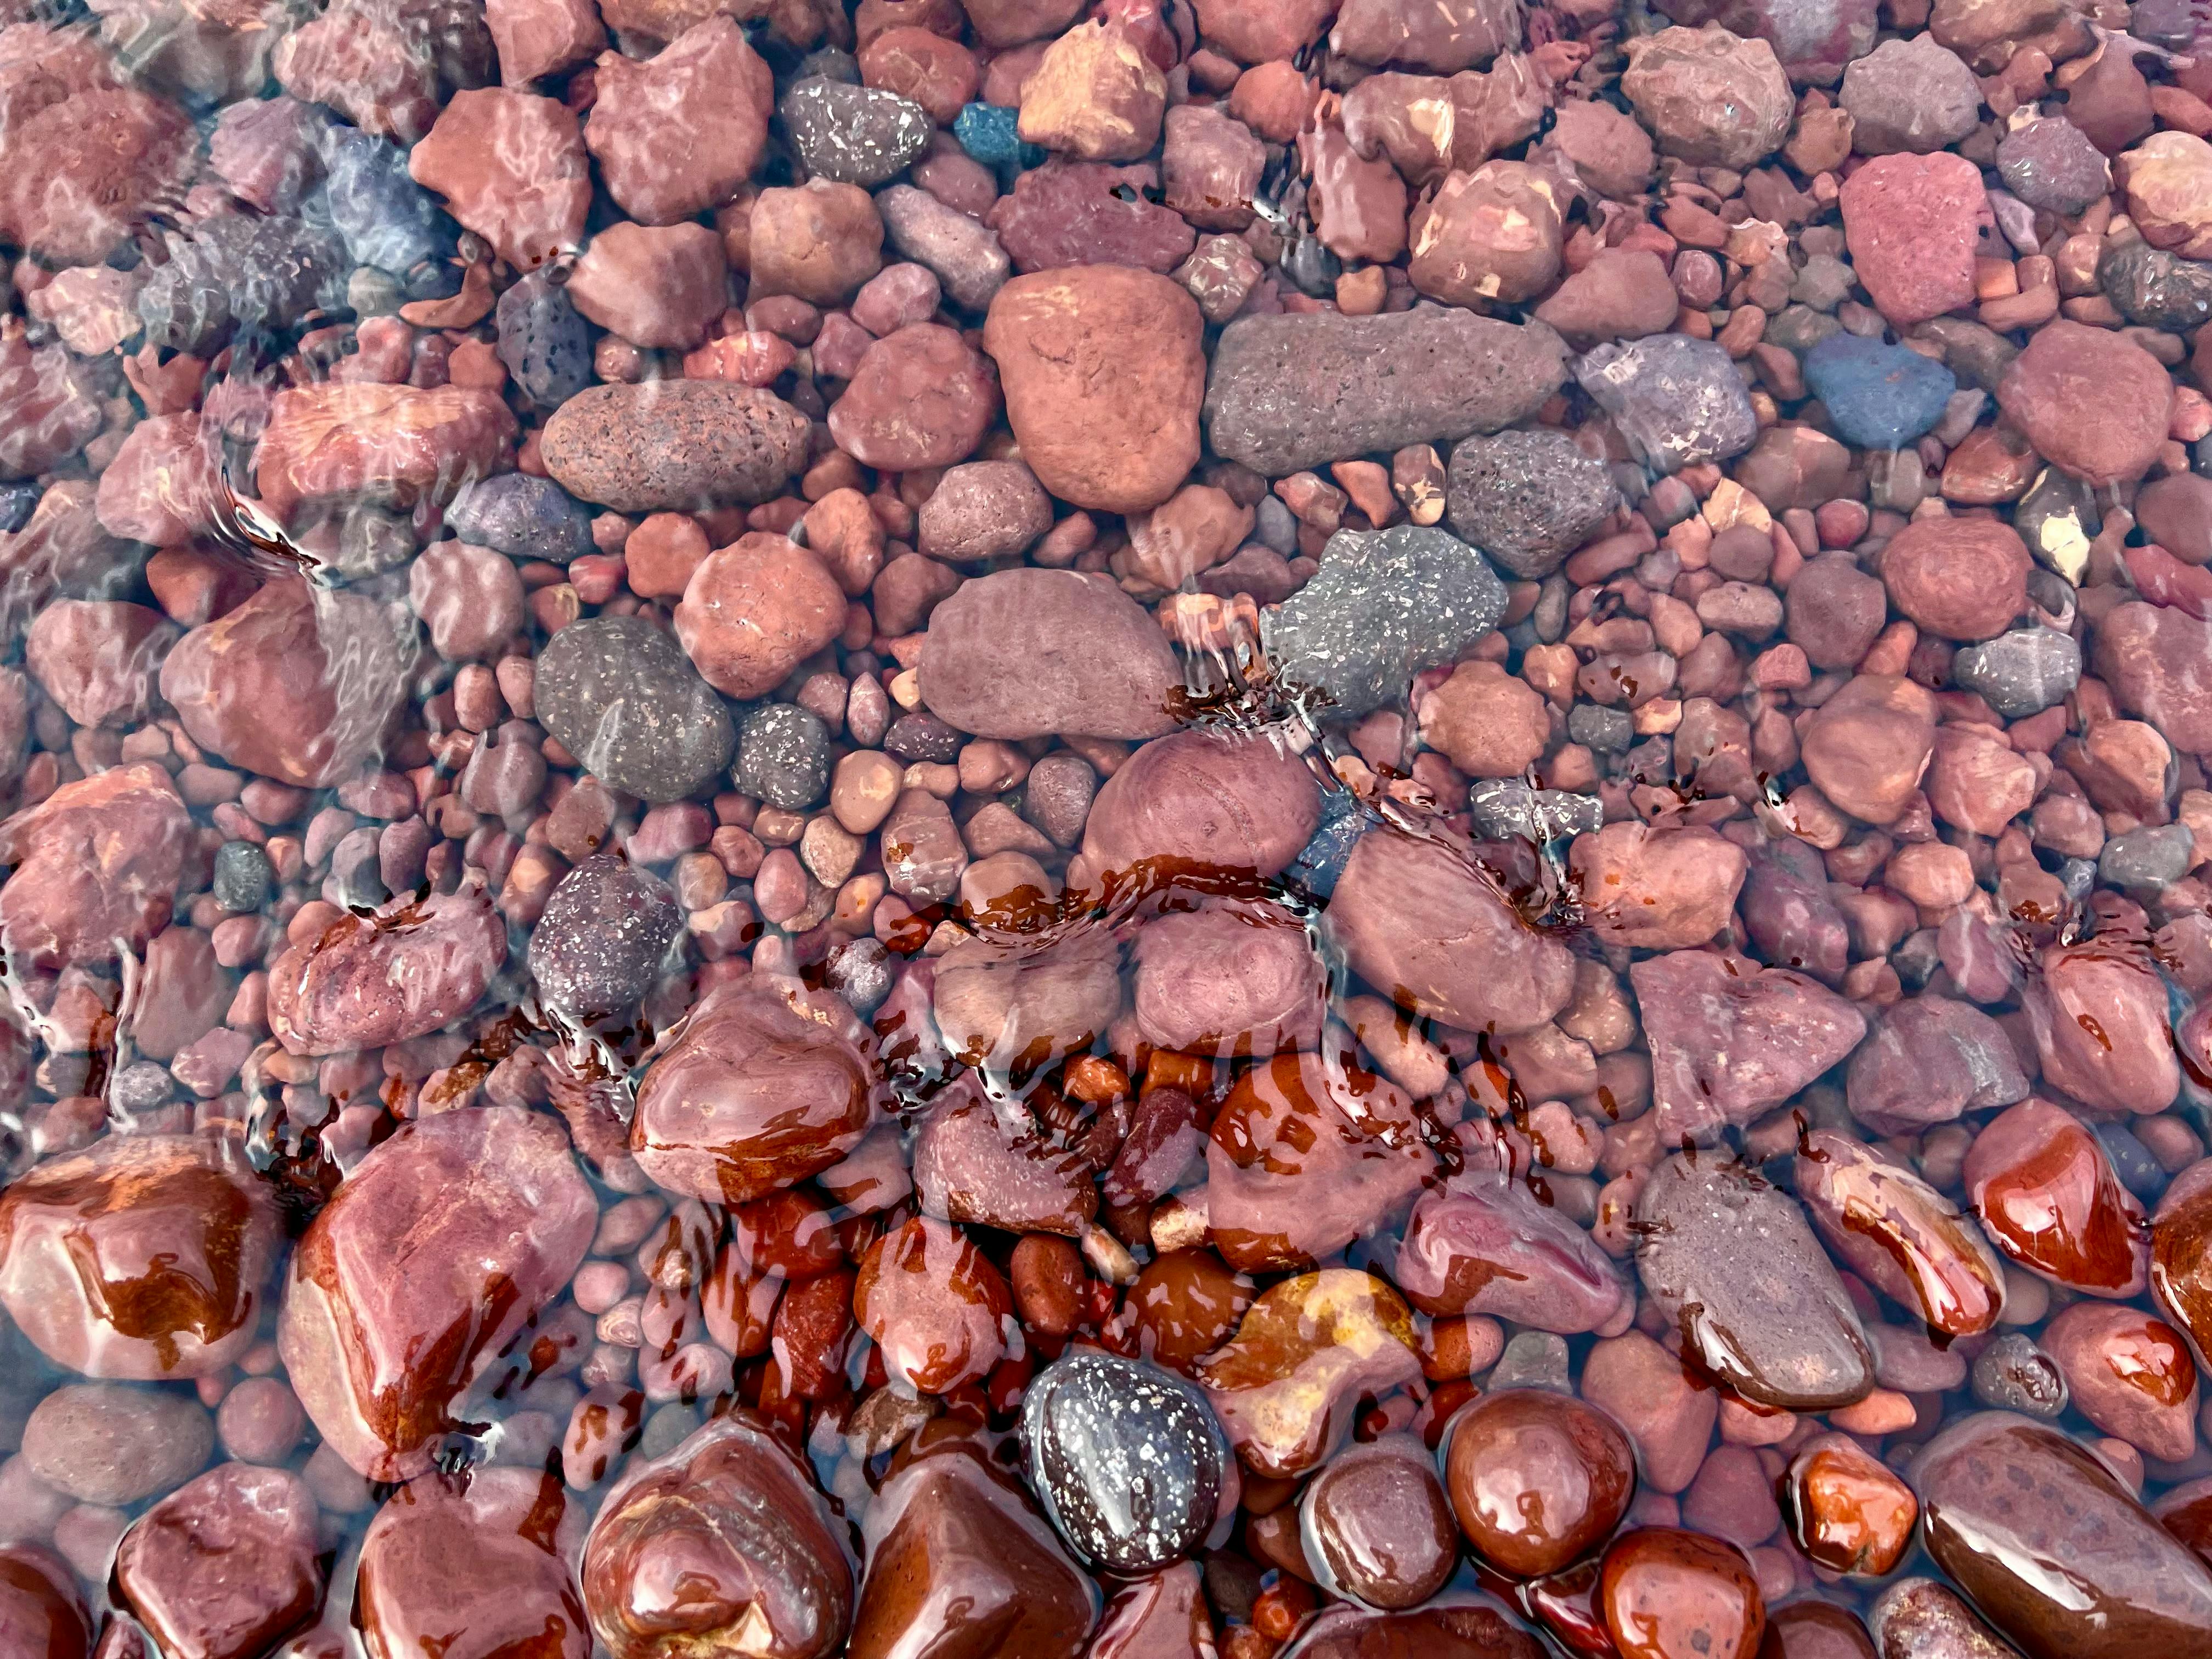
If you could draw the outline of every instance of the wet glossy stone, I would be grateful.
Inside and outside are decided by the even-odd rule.
[[[92,1648],[93,1632],[89,1617],[66,1565],[34,1546],[20,1545],[0,1549],[0,1651],[27,1659],[83,1659]]]
[[[2212,1478],[2185,1482],[2167,1491],[2151,1505],[2151,1512],[2171,1534],[2193,1550],[2200,1558],[2212,1564]]]
[[[2070,1398],[2064,1373],[2050,1355],[2043,1352],[2031,1337],[2015,1331],[1999,1334],[1975,1358],[1971,1376],[1974,1396],[1986,1406],[2046,1419],[2060,1416]]]
[[[1523,1184],[1502,1172],[1470,1167],[1421,1196],[1409,1216],[1392,1272],[1397,1285],[1417,1307],[1431,1315],[1486,1314],[1545,1331],[1571,1334],[1595,1330],[1614,1335],[1625,1323],[1633,1299],[1619,1271],[1583,1229],[1541,1201]]]
[[[1893,1570],[1910,1545],[1919,1505],[1912,1492],[1897,1475],[1848,1435],[1834,1433],[1815,1437],[1799,1449],[1786,1475],[1787,1515],[1795,1542],[1808,1559],[1833,1572],[1880,1577]]]
[[[585,858],[556,887],[531,935],[527,962],[544,1009],[576,1028],[622,1023],[658,981],[670,947],[683,927],[683,913],[667,884],[617,854],[603,852]]]
[[[1874,1389],[1873,1357],[1850,1298],[1798,1206],[1746,1166],[1705,1152],[1669,1156],[1653,1169],[1637,1202],[1638,1268],[1646,1291],[1681,1329],[1686,1354],[1750,1400],[1789,1410],[1820,1410],[1855,1402]]]
[[[1628,1437],[1609,1415],[1583,1401],[1542,1389],[1515,1389],[1489,1394],[1463,1407],[1449,1423],[1443,1447],[1444,1476],[1461,1528],[1479,1558],[1515,1577],[1534,1577],[1558,1571],[1601,1547],[1624,1518],[1637,1486],[1637,1459]]]
[[[2073,1403],[2097,1428],[2136,1446],[2149,1456],[2168,1463],[2188,1459],[2197,1444],[2197,1374],[2185,1339],[2171,1324],[2136,1309],[2096,1302],[2080,1302],[2058,1311],[2043,1332],[2042,1343],[2065,1377]]]
[[[1165,1565],[1194,1549],[1212,1528],[1224,1476],[1225,1444],[1204,1395],[1189,1383],[1151,1364],[1091,1350],[1075,1350],[1045,1368],[1030,1385],[1021,1417],[1021,1438],[1026,1475],[1048,1519],[1079,1559],[1117,1573],[1140,1573]]]
[[[1352,1409],[1361,1394],[1378,1396],[1419,1375],[1411,1310],[1388,1285],[1367,1273],[1329,1268],[1285,1280],[1269,1288],[1245,1315],[1234,1338],[1197,1366],[1195,1373],[1243,1462],[1261,1474],[1285,1478],[1316,1468],[1340,1446],[1351,1428]]]
[[[2077,1119],[2048,1102],[2034,1098],[2014,1106],[1984,1126],[1968,1152],[1962,1172],[1968,1197],[1989,1238],[2008,1259],[2054,1282],[2094,1295],[2124,1298],[2140,1292],[2147,1279],[2148,1231],[2141,1206],[2120,1182],[2094,1136]]]
[[[1875,1286],[1919,1316],[1932,1329],[1951,1337],[1977,1334],[1994,1326],[2003,1305],[2002,1266],[1973,1222],[1917,1176],[1844,1135],[1823,1129],[1812,1133],[1801,1145],[1796,1165],[1796,1188],[1816,1228],[1838,1257]]]
[[[536,1659],[589,1659],[590,1634],[572,1567],[583,1538],[585,1517],[552,1473],[511,1468],[484,1468],[461,1475],[428,1474],[399,1487],[378,1513],[362,1539],[355,1599],[355,1620],[372,1659],[413,1659],[434,1652],[442,1659],[511,1659],[526,1650]]]
[[[832,998],[805,1005],[756,982],[738,981],[719,988],[694,1006],[681,1036],[653,1062],[639,1089],[630,1138],[631,1152],[656,1185],[704,1201],[738,1204],[763,1196],[828,1169],[858,1146],[870,1121],[871,1068],[854,1042],[859,1023]]]
[[[1301,1545],[1323,1589],[1367,1607],[1390,1612],[1413,1607],[1429,1600],[1449,1581],[1457,1563],[1459,1540],[1449,1505],[1425,1447],[1414,1436],[1393,1435],[1340,1452],[1309,1482],[1300,1501]]]
[[[2153,1216],[2149,1280],[2160,1306],[2180,1324],[2202,1356],[2212,1348],[2212,1162],[2201,1161],[2181,1172],[2162,1195]],[[0,1200],[0,1241],[5,1240],[5,1200]]]
[[[1806,1601],[1796,1602],[1771,1613],[1759,1651],[1759,1659],[1875,1659],[1875,1650],[1864,1626],[1854,1613],[1832,1602]]]
[[[1396,1613],[1366,1612],[1349,1607],[1330,1607],[1306,1626],[1291,1646],[1282,1650],[1282,1659],[1540,1659],[1544,1650],[1535,1638],[1488,1598],[1455,1592],[1417,1610]]]
[[[1214,1647],[1214,1632],[1204,1595],[1201,1569],[1195,1562],[1186,1561],[1125,1587],[1109,1601],[1086,1659],[1198,1659]]]
[[[224,1370],[252,1342],[269,1279],[283,1245],[282,1229],[274,1198],[233,1140],[201,1135],[106,1137],[83,1153],[45,1163],[0,1194],[0,1304],[23,1334],[55,1363],[91,1376],[132,1380],[196,1376]]]
[[[507,958],[507,924],[482,888],[404,898],[371,914],[345,913],[312,939],[285,951],[270,971],[269,1021],[273,1034],[294,1054],[319,1055],[378,1047],[434,1032],[471,1009]]]
[[[996,1268],[957,1227],[926,1215],[908,1221],[872,1245],[860,1261],[853,1297],[854,1316],[861,1328],[882,1348],[888,1374],[923,1393],[944,1393],[983,1377],[1005,1353],[1005,1329],[1013,1306],[1006,1284]]]
[[[1282,1054],[1243,1074],[1215,1119],[1207,1151],[1208,1209],[1213,1244],[1231,1267],[1247,1272],[1296,1267],[1331,1256],[1358,1237],[1375,1232],[1411,1200],[1434,1167],[1409,1099],[1395,1084],[1353,1065],[1313,1054]]]
[[[1606,1624],[1623,1659],[1749,1659],[1757,1649],[1765,1626],[1764,1602],[1750,1565],[1733,1546],[1703,1534],[1668,1528],[1645,1528],[1622,1534],[1607,1550],[1601,1566],[1599,1597]]]
[[[900,1659],[926,1652],[933,1659],[1073,1659],[1081,1652],[1098,1615],[1097,1590],[1061,1551],[1058,1540],[1009,1479],[991,1468],[973,1443],[951,1438],[929,1443],[883,1484],[863,1521],[866,1565],[848,1659]]]
[[[2067,1659],[2087,1653],[2125,1659],[2196,1651],[2212,1645],[2212,1571],[2148,1515],[2105,1465],[2079,1443],[2058,1430],[2006,1413],[1985,1412],[1956,1423],[1928,1443],[1911,1469],[1923,1509],[1925,1543],[1936,1562],[2028,1659]]]
[[[324,1593],[314,1500],[301,1477],[288,1471],[228,1462],[201,1475],[144,1512],[125,1534],[117,1553],[113,1576],[123,1601],[165,1654],[177,1659],[257,1659],[282,1638],[313,1618]]]
[[[1126,1298],[1141,1354],[1176,1370],[1188,1371],[1194,1362],[1227,1340],[1255,1297],[1253,1280],[1226,1267],[1210,1249],[1188,1249],[1164,1253],[1145,1266]]]
[[[609,1491],[583,1548],[580,1581],[593,1632],[615,1659],[672,1659],[690,1653],[737,1650],[769,1659],[825,1659],[839,1652],[854,1619],[855,1574],[843,1522],[834,1515],[800,1462],[750,1413],[739,1408],[704,1425],[661,1456],[632,1465]]]
[[[453,1411],[465,1390],[568,1280],[592,1240],[598,1208],[576,1166],[560,1120],[514,1107],[483,1107],[407,1121],[362,1159],[300,1240],[286,1283],[276,1340],[295,1391],[328,1447],[371,1480],[404,1480],[429,1468],[447,1433],[469,1431]]]
[[[1000,1115],[1000,1109],[970,1086],[948,1090],[921,1125],[912,1146],[911,1169],[924,1212],[937,1218],[1018,1232],[1047,1232],[1079,1237],[1097,1212],[1097,1194],[1091,1166],[1074,1152],[1059,1148],[1026,1127],[1015,1133]]]

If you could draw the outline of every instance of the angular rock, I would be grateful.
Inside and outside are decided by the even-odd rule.
[[[784,94],[778,111],[809,173],[870,188],[889,182],[920,155],[934,130],[927,115],[917,104],[890,91],[815,77],[798,82]]]
[[[1746,40],[1715,25],[1701,30],[1672,27],[1631,42],[1629,68],[1621,81],[1621,91],[1656,137],[1662,151],[1700,165],[1741,170],[1755,165],[1779,148],[1789,132],[1795,100],[1773,47],[1765,40]]]
[[[313,939],[289,948],[271,967],[267,1012],[272,1032],[293,1054],[323,1054],[380,1047],[434,1031],[469,1011],[507,957],[506,923],[481,891],[465,891],[396,902],[372,915],[343,914]]]
[[[426,136],[410,153],[410,173],[416,182],[445,196],[453,217],[488,240],[503,259],[527,272],[580,246],[591,198],[590,165],[575,115],[556,100],[496,87],[457,92]]]
[[[593,76],[594,99],[582,134],[611,197],[641,225],[675,225],[730,199],[752,173],[763,153],[774,100],[774,81],[768,65],[752,49],[733,17],[714,14],[681,32],[663,51],[641,62],[612,52],[600,53]],[[671,131],[684,134],[681,145],[666,142]]]
[[[1648,466],[1666,473],[1698,462],[1727,460],[1751,447],[1759,433],[1747,389],[1723,347],[1670,332],[1598,347],[1576,361],[1573,372],[1579,385],[1608,414]]]
[[[1960,155],[1941,153],[1929,155],[1888,155],[1876,157],[1856,169],[1844,183],[1841,202],[1845,233],[1856,275],[1886,320],[1902,330],[1964,307],[1975,299],[1974,267],[1978,225],[1990,212],[1979,169]]]

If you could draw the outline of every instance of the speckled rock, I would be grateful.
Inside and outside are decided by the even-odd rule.
[[[667,884],[615,854],[604,852],[587,856],[556,886],[532,933],[526,962],[545,1010],[579,1029],[620,1020],[636,1007],[657,981],[669,949],[683,929],[683,913]]]
[[[1647,465],[1665,473],[1697,462],[1729,459],[1751,447],[1759,432],[1747,388],[1722,346],[1672,332],[1599,347],[1575,361],[1574,374],[1582,388],[1607,412]]]
[[[1778,149],[1789,133],[1794,103],[1788,80],[1771,46],[1764,40],[1747,40],[1716,25],[1699,30],[1674,27],[1629,41],[1630,66],[1621,80],[1621,91],[1653,131],[1662,151],[1698,164],[1741,169],[1754,165]]]
[[[1552,573],[1603,523],[1620,499],[1604,463],[1589,456],[1562,432],[1516,430],[1462,441],[1452,451],[1449,475],[1447,514],[1453,529],[1515,576],[1537,580]]]
[[[785,94],[778,110],[803,162],[810,173],[869,188],[889,182],[916,159],[927,143],[934,127],[921,106],[890,91],[817,78],[800,82]]]
[[[1996,150],[1997,168],[2007,189],[2030,206],[2071,217],[2106,194],[2111,185],[2111,165],[2081,131],[2060,114],[2033,118],[2005,135]]]
[[[554,738],[611,787],[652,801],[678,800],[702,792],[717,781],[730,762],[736,734],[726,708],[669,635],[643,618],[607,616],[573,623],[550,640],[537,659],[535,693],[537,715]]]
[[[543,408],[556,408],[592,385],[592,344],[588,327],[562,286],[554,284],[544,272],[531,272],[501,294],[495,313],[498,356],[526,398]]]
[[[572,397],[556,410],[544,428],[541,451],[547,471],[574,496],[627,513],[697,509],[719,503],[759,501],[775,495],[806,459],[808,425],[803,416],[770,392],[728,381],[686,380],[593,386]]]
[[[1878,155],[1897,152],[1927,153],[1953,146],[1976,128],[1982,100],[1980,88],[1966,64],[1929,35],[1886,40],[1870,53],[1845,66],[1839,103],[1853,118],[1853,147],[1862,155]]]
[[[1990,213],[1980,170],[1954,153],[1928,155],[1890,155],[1875,157],[1853,173],[1842,186],[1841,203],[1845,233],[1856,273],[1887,321],[1903,329],[1970,304],[1975,296],[1973,264],[1978,225]]]

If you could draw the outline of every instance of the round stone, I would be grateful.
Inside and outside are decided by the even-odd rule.
[[[1421,1605],[1445,1585],[1457,1564],[1458,1538],[1449,1504],[1421,1442],[1411,1436],[1392,1435],[1370,1443],[1352,1447],[1330,1460],[1308,1485],[1300,1506],[1302,1547],[1325,1589],[1379,1611],[1397,1611]]]
[[[1138,1574],[1170,1564],[1197,1547],[1213,1523],[1224,1477],[1225,1453],[1222,1432],[1202,1393],[1184,1380],[1150,1364],[1092,1351],[1075,1351],[1055,1362],[1033,1382],[1023,1410],[1021,1437],[1028,1479],[1055,1528],[1080,1557],[1118,1573]]]
[[[657,981],[669,947],[683,927],[683,913],[668,885],[617,854],[603,853],[586,858],[556,885],[532,936],[527,961],[546,1012],[581,1027],[618,1019],[637,1006]]]
[[[225,842],[216,852],[210,886],[220,907],[231,913],[257,912],[266,901],[274,878],[271,865],[262,848],[243,840]]]
[[[702,793],[714,784],[729,763],[736,737],[727,708],[695,669],[674,639],[643,618],[609,616],[580,620],[563,629],[546,645],[538,660],[535,680],[536,710],[542,724],[583,766],[613,788],[656,802],[672,801]]]
[[[744,720],[738,736],[738,760],[732,779],[738,791],[780,809],[801,811],[819,804],[827,793],[830,760],[830,734],[823,720],[797,704],[771,703],[753,710]]]

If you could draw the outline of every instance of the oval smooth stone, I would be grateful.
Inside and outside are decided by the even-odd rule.
[[[1423,1443],[1410,1435],[1395,1434],[1350,1448],[1332,1459],[1308,1484],[1300,1503],[1300,1538],[1305,1558],[1326,1592],[1381,1611],[1401,1611],[1421,1605],[1443,1589],[1457,1565],[1459,1540],[1449,1506]]]
[[[1619,1270],[1583,1230],[1502,1170],[1468,1169],[1420,1197],[1411,1212],[1393,1270],[1394,1280],[1413,1304],[1430,1315],[1486,1314],[1536,1329],[1570,1335],[1595,1331],[1617,1335],[1632,1307],[1632,1297]]]
[[[1165,1253],[1145,1266],[1126,1298],[1141,1355],[1173,1370],[1188,1372],[1195,1362],[1229,1339],[1256,1295],[1253,1280],[1230,1269],[1209,1249],[1194,1249]]]
[[[1621,1659],[1753,1659],[1765,1628],[1764,1601],[1750,1564],[1735,1546],[1705,1534],[1667,1528],[1644,1528],[1624,1533],[1608,1547],[1601,1569],[1599,1602]]]
[[[406,1121],[359,1163],[299,1241],[280,1311],[276,1342],[296,1394],[329,1447],[370,1480],[402,1480],[429,1468],[446,1432],[465,1428],[450,1413],[466,1389],[567,1284],[589,1248],[598,1224],[598,1206],[577,1167],[560,1119],[518,1108],[489,1105]]]
[[[1360,1395],[1380,1396],[1419,1375],[1411,1309],[1386,1283],[1365,1272],[1329,1269],[1287,1279],[1270,1287],[1249,1309],[1231,1340],[1204,1360],[1194,1371],[1242,1460],[1259,1474],[1282,1478],[1297,1476],[1319,1465],[1342,1443]]]
[[[2191,1340],[2201,1360],[2212,1354],[2212,1159],[2203,1159],[2180,1172],[2161,1197],[2152,1220],[2152,1244],[2149,1278],[2157,1301]],[[5,1241],[5,1228],[0,1225],[0,1241]],[[0,1200],[0,1214],[4,1214],[5,1200]]]
[[[1544,1389],[1525,1389],[1488,1394],[1463,1407],[1447,1425],[1443,1449],[1445,1480],[1462,1530],[1479,1557],[1515,1577],[1536,1577],[1556,1572],[1602,1545],[1624,1518],[1637,1487],[1636,1455],[1627,1436],[1605,1413],[1578,1400]]]
[[[2084,1300],[2063,1309],[2045,1326],[2041,1344],[2063,1372],[2074,1405],[2097,1427],[2139,1448],[2148,1458],[2179,1463],[2197,1447],[2197,1372],[2184,1336],[2170,1324],[2137,1308]]]
[[[371,1522],[362,1541],[354,1617],[372,1659],[588,1659],[592,1640],[571,1565],[586,1530],[582,1511],[569,1504],[557,1474],[515,1468],[489,1467],[459,1476],[429,1474],[398,1488]]]
[[[610,1490],[583,1548],[582,1587],[592,1630],[614,1659],[670,1659],[688,1653],[741,1652],[764,1659],[825,1659],[839,1651],[854,1620],[855,1576],[842,1521],[833,1515],[809,1474],[758,1419],[741,1407],[702,1426],[663,1455],[632,1467]]]
[[[1797,1450],[1787,1474],[1784,1509],[1796,1547],[1811,1561],[1834,1572],[1880,1577],[1893,1571],[1910,1545],[1919,1507],[1911,1488],[1849,1435],[1832,1433],[1814,1437]]]
[[[2002,1267],[1975,1224],[1920,1177],[1844,1135],[1823,1129],[1807,1135],[1796,1161],[1796,1189],[1817,1231],[1842,1260],[1875,1287],[1918,1315],[1930,1328],[1951,1337],[1978,1334],[1994,1326],[2004,1304]]]
[[[1544,1659],[1541,1644],[1512,1617],[1486,1598],[1466,1594],[1444,1595],[1419,1610],[1381,1613],[1347,1607],[1329,1607],[1308,1624],[1291,1644],[1279,1651],[1279,1659]]]
[[[2212,1565],[2212,1476],[2172,1487],[2151,1505],[2151,1513],[2171,1534],[2194,1551],[2199,1558]]]
[[[1207,1152],[1207,1199],[1212,1243],[1225,1261],[1242,1273],[1309,1267],[1380,1228],[1415,1196],[1435,1167],[1409,1097],[1394,1083],[1340,1060],[1304,1052],[1279,1055],[1243,1073],[1214,1121]]]
[[[320,1055],[381,1047],[434,1031],[469,1011],[507,958],[507,921],[483,891],[465,890],[386,906],[373,915],[342,915],[313,939],[288,950],[270,969],[268,1016],[271,1033],[294,1054]]]
[[[1676,1154],[1654,1166],[1637,1201],[1638,1269],[1648,1293],[1682,1332],[1685,1356],[1751,1401],[1789,1410],[1817,1412],[1863,1399],[1875,1387],[1873,1354],[1850,1296],[1797,1205],[1741,1164],[1701,1152]]]
[[[1196,1659],[1215,1650],[1214,1631],[1204,1595],[1201,1571],[1196,1563],[1187,1560],[1124,1587],[1108,1605],[1085,1659]]]
[[[1854,1613],[1832,1602],[1800,1601],[1770,1614],[1757,1659],[1875,1659],[1875,1649],[1863,1626]]]
[[[94,1641],[90,1620],[68,1565],[34,1546],[19,1545],[0,1549],[0,1652],[14,1659],[84,1659]]]
[[[915,1440],[915,1454],[884,1482],[862,1521],[866,1567],[847,1659],[1074,1659],[1082,1653],[1100,1611],[1097,1588],[1065,1554],[1050,1527],[973,1443],[962,1437],[931,1439],[927,1425]]]
[[[1205,1538],[1215,1518],[1224,1477],[1225,1443],[1204,1395],[1190,1383],[1152,1364],[1089,1349],[1064,1354],[1034,1379],[1024,1401],[1019,1429],[1027,1477],[1048,1517],[1079,1558],[1125,1575],[1149,1571],[1182,1558]]]
[[[1012,1314],[1012,1294],[996,1268],[956,1226],[933,1218],[920,1215],[870,1245],[860,1265],[852,1302],[857,1322],[881,1348],[890,1376],[924,1393],[944,1393],[983,1377],[1004,1354],[1003,1326]]]
[[[648,1176],[665,1190],[714,1203],[744,1203],[810,1177],[838,1162],[860,1144],[871,1121],[871,1067],[854,1039],[860,1029],[849,1014],[832,1024],[842,1004],[826,993],[802,1006],[749,979],[718,986],[692,1009],[681,1035],[652,1065],[640,1087],[631,1127],[631,1151]]]
[[[2010,1413],[1983,1412],[1950,1425],[1925,1446],[1911,1468],[1923,1510],[1923,1537],[1931,1555],[1983,1613],[2031,1659],[2154,1659],[2212,1650],[2212,1571],[2151,1517],[2092,1452],[2059,1430]]]
[[[112,1576],[122,1599],[168,1659],[258,1659],[278,1640],[313,1618],[324,1595],[314,1499],[299,1474],[232,1462],[203,1474],[145,1511],[119,1541]]]
[[[1996,1635],[1955,1591],[1931,1578],[1902,1579],[1887,1589],[1869,1610],[1868,1624],[1879,1659],[2019,1659],[2018,1651]]]
[[[2124,1188],[2094,1133],[2069,1113],[2046,1101],[2033,1098],[2007,1109],[1984,1127],[1968,1150],[1962,1171],[1968,1198],[1990,1240],[2013,1261],[2056,1283],[2093,1295],[2124,1298],[2140,1293],[2148,1277],[2148,1229],[2141,1204]]]
[[[1097,1213],[1097,1191],[1091,1167],[1077,1152],[1057,1147],[1035,1130],[1010,1133],[997,1108],[966,1078],[943,1091],[912,1144],[912,1175],[923,1210],[937,1218],[1018,1232],[1046,1232],[1079,1238]]]
[[[0,1194],[0,1305],[49,1359],[93,1377],[139,1381],[203,1376],[227,1368],[252,1342],[265,1289],[284,1242],[276,1200],[233,1139],[194,1135],[106,1136],[84,1152],[40,1164]]]

